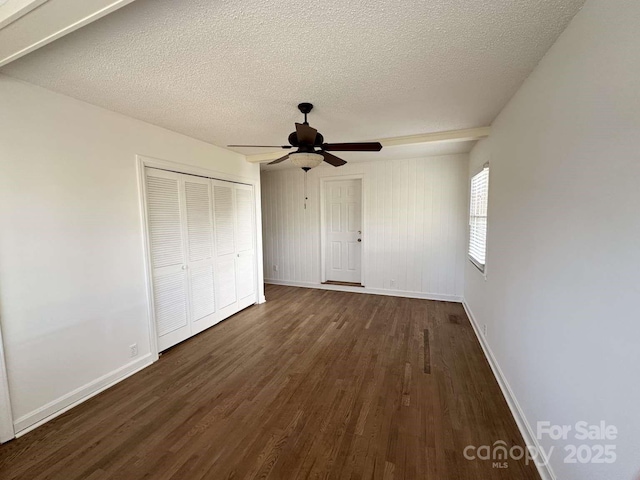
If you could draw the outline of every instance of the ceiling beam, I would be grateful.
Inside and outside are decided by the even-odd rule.
[[[16,20],[47,1],[48,0],[14,0],[12,1],[0,0],[0,29]]]
[[[477,128],[431,133],[407,136],[386,138],[377,140],[385,147],[390,147],[441,142],[462,142],[478,140],[489,136],[491,127],[481,127]],[[283,150],[273,152],[246,156],[247,161],[253,163],[260,163],[274,160],[284,155]]]
[[[387,147],[440,142],[461,142],[477,140],[487,137],[490,132],[490,127],[482,127],[477,128],[440,132],[388,138],[379,140],[383,147]]]
[[[29,53],[110,13],[130,3],[135,0],[18,0],[0,5],[0,67]]]

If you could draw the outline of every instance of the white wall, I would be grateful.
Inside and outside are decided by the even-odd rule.
[[[247,163],[241,155],[0,75],[0,292],[0,311],[6,354],[11,399],[16,428],[20,430],[121,376],[151,362],[148,326],[142,227],[135,154],[183,163],[253,180],[259,180],[259,166]],[[135,363],[129,355],[129,344],[138,343],[139,354]]]
[[[479,143],[471,153],[470,174],[490,159],[490,178],[487,280],[467,261],[466,268],[465,299],[478,324],[488,326],[487,340],[531,427],[540,421],[572,425],[582,420],[594,423],[604,420],[620,429],[618,441],[594,443],[616,444],[618,459],[614,465],[565,464],[563,445],[586,443],[573,440],[555,443],[545,438],[541,443],[546,448],[557,445],[550,461],[558,479],[635,479],[640,477],[640,347],[640,310],[640,151],[640,3],[635,0],[589,1],[493,124],[491,138]]]
[[[372,291],[383,291],[407,295],[459,300],[462,294],[465,256],[464,252],[468,195],[467,190],[468,154],[433,157],[420,159],[352,163],[336,168],[325,164],[308,172],[308,208],[304,209],[304,175],[301,169],[295,168],[262,172],[262,194],[265,278],[281,282],[315,285],[321,283],[320,242],[320,212],[319,199],[320,177],[341,175],[364,174],[363,260],[366,289]],[[274,271],[273,265],[278,265],[279,271]]]

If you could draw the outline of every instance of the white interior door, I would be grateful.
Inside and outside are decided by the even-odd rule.
[[[236,184],[234,186],[236,209],[236,232],[237,236],[236,247],[236,256],[237,294],[240,310],[256,302],[256,290],[255,267],[256,263],[254,229],[255,222],[254,211],[254,200],[253,187],[250,185]]]
[[[362,218],[362,179],[345,180],[329,181],[325,183],[325,220],[324,224],[325,232],[325,273],[327,281],[337,281],[361,284]]]
[[[236,268],[235,206],[234,183],[212,179],[214,214],[215,248],[216,252],[215,264],[216,276],[216,300],[219,308],[225,317],[237,311],[237,291]]]
[[[154,169],[146,169],[146,180],[148,231],[150,248],[154,308],[158,339],[158,346],[161,351],[191,336],[188,302],[188,288],[187,265],[184,246],[185,220],[184,190],[180,174]]]

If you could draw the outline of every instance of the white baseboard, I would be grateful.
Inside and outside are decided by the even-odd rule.
[[[460,296],[428,293],[396,290],[378,289],[363,287],[323,284],[319,283],[286,281],[273,279],[265,279],[264,282],[268,284],[328,290],[358,293],[402,297],[441,301],[461,303],[463,298]]]
[[[127,364],[122,367],[107,374],[19,418],[14,421],[14,427],[17,438],[64,413],[72,408],[109,388],[115,384],[134,374],[153,363],[152,353],[150,353]]]
[[[544,462],[535,462],[537,468],[542,480],[556,480],[556,477],[535,434],[524,414],[491,349],[484,336],[480,327],[465,300],[462,301],[463,306],[491,368],[510,409],[523,438],[527,446],[535,449],[544,458]]]

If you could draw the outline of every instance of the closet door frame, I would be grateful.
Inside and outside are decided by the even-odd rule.
[[[9,394],[9,389],[2,336],[1,327],[0,329],[0,443],[3,443],[15,438],[15,433],[13,416],[11,408],[11,402]]]
[[[240,246],[239,239],[240,239],[238,209],[238,199],[237,194],[239,190],[250,191],[254,200],[250,214],[251,216],[251,222],[254,226],[256,222],[255,205],[255,199],[256,195],[255,190],[251,185],[239,185],[234,188],[233,194],[235,207],[234,223],[236,240],[235,246],[236,254],[236,274],[237,276],[239,263],[248,253],[253,256],[253,261],[254,267],[256,260],[256,236],[254,233],[251,244],[251,249],[240,250]],[[237,302],[241,310],[252,304],[250,301],[250,295],[240,297],[239,280],[237,277],[236,282]],[[253,269],[254,287],[254,294],[257,298],[258,292],[255,284],[257,276],[257,272],[255,268]]]
[[[172,171],[178,173],[244,184],[253,186],[254,202],[254,211],[255,233],[254,237],[255,259],[255,287],[257,304],[265,303],[263,275],[262,242],[261,214],[260,203],[260,181],[248,178],[220,172],[214,170],[185,164],[173,161],[160,159],[136,154],[137,173],[138,173],[139,204],[143,234],[143,245],[145,265],[145,279],[147,294],[147,312],[149,331],[149,337],[152,360],[157,361],[159,357],[158,341],[153,294],[151,253],[147,209],[146,199],[147,197],[145,175],[146,167]]]

